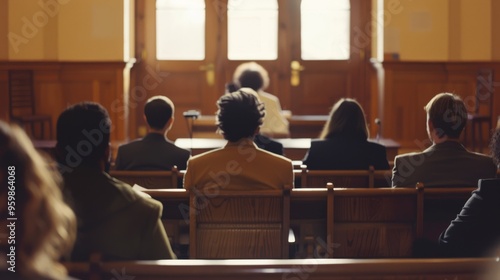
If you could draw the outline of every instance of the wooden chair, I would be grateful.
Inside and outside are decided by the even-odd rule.
[[[30,134],[33,139],[45,139],[45,123],[47,123],[49,130],[48,138],[52,138],[52,119],[50,115],[36,114],[35,109],[35,101],[33,79],[33,70],[9,70],[9,101],[10,119],[13,121],[18,123],[26,129],[27,126],[30,127]],[[36,137],[36,124],[39,124],[40,130],[40,137]]]
[[[257,258],[288,258],[288,241],[290,218],[290,187],[286,186],[283,190],[257,191],[253,190],[245,191],[218,191],[211,193],[194,189],[190,191],[190,258],[194,259]]]
[[[301,175],[301,188],[318,187],[324,187],[328,182],[333,183],[334,187],[345,188],[373,188],[373,172],[374,170],[372,166],[367,170],[308,170],[306,166],[303,165]]]
[[[179,173],[176,167],[174,166],[171,171],[132,171],[112,170],[109,172],[110,176],[127,183],[133,186],[135,184],[147,189],[154,189],[177,188],[178,184]]]
[[[327,219],[333,221],[333,225],[327,225],[333,244],[333,258],[376,258],[399,257],[410,257],[412,253],[412,244],[415,239],[421,237],[423,230],[423,187],[419,186],[415,188],[393,188],[333,189],[333,199],[332,206],[328,208]]]

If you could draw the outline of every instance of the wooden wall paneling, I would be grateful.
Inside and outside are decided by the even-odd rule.
[[[476,73],[481,68],[492,68],[498,71],[500,63],[496,62],[414,62],[388,61],[383,63],[385,73],[384,90],[379,95],[381,103],[383,135],[400,143],[404,149],[423,149],[429,143],[425,128],[426,115],[423,107],[435,94],[442,92],[451,92],[455,93],[463,98],[468,108],[473,108],[476,82]],[[494,108],[492,122],[495,123],[497,117],[500,113],[500,98],[493,96]],[[483,139],[489,139],[489,133],[483,129]]]
[[[7,71],[1,71],[0,69],[0,119],[7,121],[10,119],[9,116],[9,106],[8,87],[8,75]]]
[[[128,109],[125,105],[118,107],[114,104],[123,104],[125,93],[124,78],[132,64],[123,62],[66,62],[44,61],[26,61],[22,62],[0,61],[0,87],[4,93],[2,99],[1,106],[6,108],[6,113],[2,110],[2,116],[8,113],[8,97],[7,74],[9,69],[33,69],[35,73],[34,81],[35,87],[36,112],[51,114],[54,126],[59,115],[68,105],[83,101],[93,101],[101,103],[108,111],[114,125],[111,137],[112,141],[120,141],[126,138],[127,132],[127,123],[128,119],[125,114]],[[55,129],[51,137],[55,139]]]

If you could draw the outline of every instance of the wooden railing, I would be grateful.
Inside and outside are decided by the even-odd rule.
[[[71,276],[81,279],[101,280],[108,279],[130,279],[143,280],[169,279],[196,280],[203,279],[212,280],[226,279],[249,280],[258,279],[263,280],[306,279],[310,280],[343,279],[350,279],[365,280],[372,279],[389,280],[409,279],[430,280],[442,279],[465,280],[498,279],[499,275],[494,272],[495,266],[498,274],[498,260],[492,258],[462,259],[455,259],[351,259],[313,259],[291,260],[177,260],[142,261],[89,263],[66,263],[65,265]]]

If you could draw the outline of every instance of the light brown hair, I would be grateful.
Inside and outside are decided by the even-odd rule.
[[[61,180],[54,166],[50,166],[47,160],[42,157],[35,149],[26,134],[18,126],[12,126],[0,121],[0,167],[3,173],[10,169],[14,175],[9,179],[9,174],[5,173],[0,178],[3,186],[11,186],[12,178],[15,178],[14,188],[2,187],[0,191],[1,211],[7,211],[7,196],[14,194],[17,221],[16,226],[16,251],[17,263],[16,270],[26,279],[65,279],[67,273],[65,268],[59,263],[60,257],[69,253],[74,243],[76,232],[76,220],[73,212],[63,201],[62,193],[59,184]]]
[[[328,139],[338,135],[341,135],[357,139],[365,140],[369,138],[369,133],[365,118],[364,112],[360,104],[356,100],[348,98],[342,98],[337,102],[335,103],[330,112],[328,121],[326,122],[320,135],[320,139]]]

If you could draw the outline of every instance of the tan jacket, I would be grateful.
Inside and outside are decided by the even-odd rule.
[[[162,204],[155,200],[138,195],[131,186],[116,179],[103,172],[91,170],[79,169],[65,175],[65,193],[69,204],[73,209],[77,217],[78,224],[77,239],[72,254],[72,261],[88,261],[90,253],[100,252],[105,260],[150,260],[175,258],[161,220]]]
[[[251,139],[243,139],[237,142],[228,142],[225,147],[211,151],[192,157],[188,162],[187,169],[184,179],[184,188],[189,189],[193,187],[200,189],[219,187],[223,189],[281,189],[286,185],[293,186],[294,181],[293,172],[293,166],[291,160],[284,157],[273,154],[259,148],[253,143]]]

